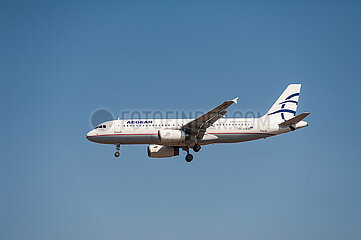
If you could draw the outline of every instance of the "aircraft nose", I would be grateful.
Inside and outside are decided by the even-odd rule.
[[[89,131],[86,135],[86,138],[89,140],[90,137],[94,136],[94,130]]]

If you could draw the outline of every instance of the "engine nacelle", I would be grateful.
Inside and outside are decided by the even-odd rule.
[[[158,130],[158,139],[159,139],[161,143],[179,143],[185,141],[186,135],[184,131],[178,130],[168,129]]]
[[[149,145],[148,148],[148,156],[154,158],[162,158],[175,156],[179,155],[179,149],[178,147],[174,147],[158,145]]]

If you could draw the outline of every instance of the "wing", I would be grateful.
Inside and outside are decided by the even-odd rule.
[[[226,109],[231,105],[234,103],[237,103],[238,97],[234,99],[229,101],[226,101],[220,105],[210,111],[199,117],[189,122],[181,127],[182,130],[189,131],[194,134],[196,134],[197,139],[202,139],[207,128],[210,126],[220,118],[224,116],[227,112]]]

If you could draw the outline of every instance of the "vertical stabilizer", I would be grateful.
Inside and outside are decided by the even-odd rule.
[[[296,112],[298,104],[299,96],[301,88],[301,84],[290,84],[273,105],[264,117],[268,117],[272,122],[276,122],[280,123],[288,120],[292,118],[296,115]]]

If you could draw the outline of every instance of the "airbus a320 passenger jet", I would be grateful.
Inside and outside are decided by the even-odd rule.
[[[264,138],[292,131],[308,126],[308,122],[302,121],[309,113],[296,114],[301,84],[290,84],[270,109],[264,116],[257,118],[223,118],[226,113],[226,109],[234,103],[237,103],[238,97],[230,101],[226,101],[210,111],[199,117],[194,119],[128,119],[108,121],[100,124],[93,130],[87,133],[86,138],[93,142],[105,144],[114,144],[116,147],[115,157],[119,157],[120,144],[149,144],[148,149],[148,156],[154,158],[162,158],[175,156],[179,155],[179,148],[187,152],[185,159],[188,162],[192,161],[193,155],[188,152],[191,147],[195,153],[201,150],[201,145],[220,143],[232,143],[248,141]]]

